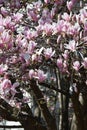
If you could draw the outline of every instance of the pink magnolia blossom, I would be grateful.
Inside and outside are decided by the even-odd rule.
[[[2,26],[0,26],[0,34],[3,33],[3,32],[5,28]]]
[[[52,8],[51,13],[51,17],[52,19],[55,15],[57,9],[56,8],[55,6],[54,8]]]
[[[10,90],[12,86],[11,81],[8,79],[4,79],[2,83],[1,82],[1,86],[2,88],[4,93],[7,94]]]
[[[19,85],[19,82],[15,82],[11,87],[10,91],[11,91],[12,96],[13,96],[17,93],[16,89]]]
[[[10,33],[4,30],[2,34],[1,33],[0,42],[0,47],[3,48],[10,49],[12,47],[13,43],[12,39],[12,35],[8,34]]]
[[[38,36],[37,32],[33,30],[27,30],[25,33],[26,36],[28,40],[32,40]]]
[[[9,15],[8,14],[8,11],[3,7],[1,7],[1,14],[5,16]]]
[[[35,48],[37,44],[38,43],[33,42],[35,41],[30,41],[28,46],[28,50],[29,54],[32,54],[33,53]]]
[[[68,2],[67,0],[67,7],[70,12],[74,6],[78,1],[79,0],[72,0]]]
[[[31,69],[29,72],[29,78],[32,79],[34,79],[32,78],[39,80],[37,81],[42,82],[46,79],[47,75],[46,73],[45,75],[43,71],[39,69],[40,70],[35,70]]]
[[[19,9],[21,7],[20,0],[12,0],[10,4],[11,6],[11,8],[18,8]]]
[[[57,65],[60,71],[64,70],[63,69],[63,62],[62,58],[58,58],[57,61]]]
[[[52,25],[47,23],[43,26],[43,35],[46,34],[47,35],[51,35],[52,31]]]
[[[38,22],[38,16],[36,12],[34,11],[36,10],[31,10],[29,8],[27,14],[30,19],[36,22],[37,20]]]
[[[10,16],[7,16],[3,21],[3,25],[7,28],[12,30],[10,31],[14,31],[15,29],[15,24],[12,20]]]
[[[3,43],[7,43],[10,42],[11,38],[11,34],[10,36],[9,33],[10,32],[4,31],[3,32],[1,35],[1,39]]]
[[[51,12],[50,14],[49,9],[45,8],[42,13],[42,17],[40,18],[38,22],[40,26],[41,25],[44,25],[46,23],[52,23]]]
[[[15,22],[19,22],[23,17],[23,14],[17,12],[17,13],[13,15],[13,19]]]
[[[38,25],[36,28],[37,33],[40,34],[41,34],[43,30],[43,26],[42,25]]]
[[[53,52],[51,47],[44,50],[44,55],[47,60],[52,58],[54,56],[55,52],[54,50]]]
[[[16,8],[20,8],[21,7],[20,0],[15,0],[15,4]]]
[[[71,11],[74,5],[75,4],[71,1],[68,2],[67,0],[67,7],[69,11]]]
[[[84,8],[80,10],[80,16],[81,14],[80,18],[80,22],[84,23],[86,21],[87,17],[87,10]]]
[[[43,74],[45,73],[41,70],[38,70],[37,73],[37,78],[39,82],[42,82],[46,79],[47,75],[48,74]]]
[[[32,68],[30,71],[29,69],[29,77],[30,79],[34,78],[35,74],[35,72]]]
[[[12,21],[11,22],[11,17],[9,16],[7,16],[3,21],[4,26],[8,27],[11,23]]]
[[[20,83],[16,82],[12,85],[11,81],[8,79],[4,79],[1,84],[2,90],[3,92],[3,96],[8,99],[8,97],[11,93],[12,98],[11,96],[12,100],[13,99],[15,94],[17,93],[16,88],[17,86],[18,88],[19,84]]]
[[[63,54],[64,59],[67,60],[68,60],[69,54],[68,50],[65,50]]]
[[[28,43],[26,38],[23,38],[22,40],[22,36],[18,36],[16,40],[16,41],[18,45],[19,48],[20,46],[20,49],[26,49],[28,47]]]
[[[86,70],[87,68],[87,58],[86,56],[83,60],[82,66],[83,65]]]
[[[70,15],[69,14],[65,12],[62,16],[63,19],[69,22],[71,18],[71,15],[70,17],[71,13]]]
[[[76,44],[75,40],[71,40],[70,42],[69,40],[69,44],[65,44],[65,48],[73,52],[76,51]]]
[[[47,4],[50,3],[50,0],[45,0],[43,1]]]
[[[79,23],[75,23],[75,25],[72,25],[68,28],[67,33],[68,34],[73,35],[71,36],[75,36],[78,35],[80,30],[80,26]]]
[[[80,62],[79,61],[75,61],[74,63],[73,61],[73,68],[77,71],[79,71],[80,67]]]
[[[59,20],[57,24],[57,29],[58,33],[61,33],[62,31],[63,26],[64,28],[64,22],[66,21],[62,20]]]

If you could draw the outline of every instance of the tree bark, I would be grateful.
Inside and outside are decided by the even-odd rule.
[[[75,127],[73,130],[75,129],[75,130],[85,130],[85,127],[84,127],[84,119],[83,119],[83,113],[82,113],[82,109],[81,108],[82,107],[78,97],[78,94],[77,93],[74,93],[71,98],[72,100],[75,116],[73,117],[74,120],[73,120],[74,122],[71,123],[74,123],[75,122],[76,125],[74,125]],[[76,118],[76,119],[75,118]],[[72,130],[72,129],[71,130]],[[87,130],[87,129],[86,129]]]
[[[77,104],[73,104],[74,105],[74,108],[77,107],[76,109],[80,109],[80,110],[78,110],[78,114],[79,114],[79,123],[77,121],[78,121],[78,119],[76,114],[76,111],[75,111],[75,114],[73,115],[72,124],[71,124],[71,130],[87,130],[87,94],[85,93],[85,94],[80,94],[79,97],[78,101],[80,103],[80,106],[78,105],[78,103]],[[77,100],[76,98],[74,100],[73,103],[77,102],[76,100]],[[81,106],[81,107],[80,107]]]
[[[47,129],[50,130],[57,130],[56,123],[56,121],[53,117],[49,111],[49,109],[47,107],[46,101],[44,99],[43,95],[41,91],[37,85],[35,81],[33,81],[31,85],[32,86],[30,86],[33,91],[35,97],[38,104],[38,106],[39,106],[45,120],[47,125]]]

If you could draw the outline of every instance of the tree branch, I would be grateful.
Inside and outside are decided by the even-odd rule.
[[[30,86],[33,91],[34,95],[41,110],[43,115],[48,127],[52,129],[54,126],[54,130],[56,130],[56,127],[55,120],[49,111],[47,107],[46,101],[45,101],[41,91],[36,83],[37,82],[33,80],[31,84],[31,86]],[[52,127],[51,125],[52,123]]]
[[[55,86],[44,83],[38,83],[41,85],[47,88],[51,89],[60,93],[66,96],[69,96],[70,99],[71,95],[65,91],[62,90],[54,87]]]

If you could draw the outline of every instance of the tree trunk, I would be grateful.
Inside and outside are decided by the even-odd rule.
[[[81,94],[79,96],[78,102],[80,102],[81,105],[81,107],[78,105],[78,103],[76,104],[75,103],[77,99],[75,98],[75,100],[73,100],[73,102],[74,104],[73,104],[75,109],[74,110],[75,110],[75,114],[73,115],[72,124],[71,124],[71,130],[87,130],[87,94],[85,93],[85,94]],[[76,109],[78,109],[79,121],[78,118],[76,117],[77,115],[76,115]],[[75,108],[76,106],[77,108]],[[80,111],[79,110],[80,109]],[[80,113],[79,113],[80,112]]]
[[[39,87],[36,83],[37,82],[33,81],[30,87],[31,87],[35,98],[40,109],[42,113],[47,126],[47,130],[57,130],[56,121],[52,115],[51,114],[47,106],[46,101],[45,101],[42,93]]]
[[[63,96],[63,111],[62,115],[63,119],[63,129],[61,130],[69,130],[69,126],[68,115],[68,109],[69,97],[67,96]]]
[[[85,129],[84,121],[83,110],[82,109],[83,107],[80,101],[79,100],[78,95],[79,94],[75,93],[73,94],[71,99],[72,99],[74,111],[75,115],[73,115],[72,125],[71,126],[71,130],[87,130],[87,128]]]

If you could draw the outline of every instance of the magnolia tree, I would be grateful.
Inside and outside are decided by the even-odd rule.
[[[45,0],[41,1],[19,0],[0,0],[0,115],[3,119],[11,121],[19,121],[25,130],[83,130],[87,130],[87,5],[84,3],[84,7],[79,0],[73,0],[69,1],[63,0]],[[68,112],[69,102],[72,102],[73,107],[74,111],[71,128],[70,129],[69,123],[69,119]],[[36,106],[38,109],[38,116],[35,115],[35,110]],[[77,7],[78,9],[74,8]]]

